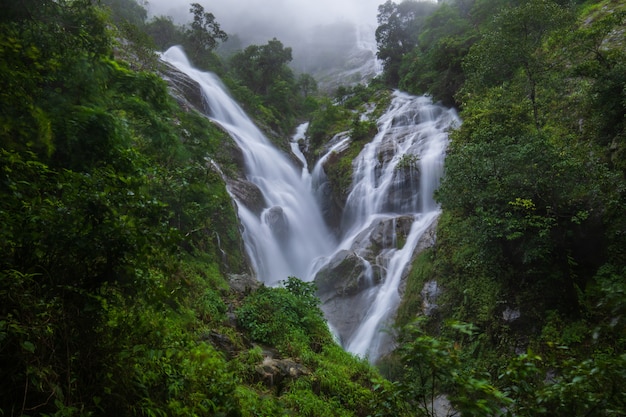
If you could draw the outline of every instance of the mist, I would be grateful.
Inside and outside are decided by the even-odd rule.
[[[165,15],[170,16],[180,24],[190,20],[189,3],[198,2],[208,11],[214,14],[224,31],[230,34],[237,34],[243,38],[251,37],[282,38],[286,39],[317,26],[323,26],[342,22],[346,23],[375,25],[378,5],[386,0],[209,0],[148,0],[148,8],[150,15]]]
[[[233,52],[252,44],[264,44],[275,37],[293,51],[292,68],[298,72],[305,72],[314,75],[323,88],[332,88],[339,84],[354,84],[371,78],[378,71],[374,33],[377,23],[378,6],[387,0],[149,0],[147,6],[150,16],[167,15],[180,24],[190,22],[189,4],[197,1],[209,12],[213,13],[222,30],[229,34],[230,40],[223,48]]]

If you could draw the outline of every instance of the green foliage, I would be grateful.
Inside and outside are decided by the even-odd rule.
[[[375,121],[367,120],[362,120],[358,117],[354,117],[351,128],[349,134],[352,140],[357,141],[369,140],[375,136],[378,131],[377,126]]]
[[[185,36],[187,49],[190,55],[190,59],[195,62],[203,62],[203,55],[212,52],[217,46],[219,41],[227,41],[228,35],[223,31],[212,13],[206,12],[203,6],[198,3],[192,3],[189,12],[193,14],[193,20],[189,27],[185,29]]]
[[[156,16],[148,21],[145,26],[145,31],[153,41],[157,49],[163,51],[174,45],[181,44],[184,39],[184,35],[182,29],[175,24],[170,17],[164,16]]]
[[[306,98],[311,94],[315,94],[318,90],[317,82],[314,77],[309,74],[303,73],[298,76],[297,85],[302,95]]]
[[[431,250],[425,250],[419,254],[411,266],[410,270],[410,274],[407,278],[406,289],[397,313],[395,323],[399,328],[407,325],[414,320],[416,315],[422,310],[422,305],[421,292],[425,282],[432,277],[433,270],[432,259],[433,254]]]
[[[376,30],[376,39],[378,47],[377,57],[383,61],[386,81],[392,85],[396,85],[400,79],[399,68],[403,55],[410,52],[417,44],[420,31],[426,17],[434,11],[436,7],[433,3],[408,0],[398,3],[388,0],[387,2],[379,6],[377,18],[379,25]]]
[[[30,2],[19,3],[21,7],[14,10],[17,15],[15,21],[3,14],[0,24],[0,50],[3,56],[1,68],[3,75],[0,85],[0,96],[2,111],[0,118],[0,139],[13,149],[34,151],[43,156],[49,156],[58,145],[55,140],[55,127],[50,113],[61,104],[53,101],[60,95],[50,95],[51,91],[65,91],[80,97],[79,91],[83,94],[92,94],[96,92],[92,85],[84,84],[87,74],[95,79],[101,74],[90,71],[94,57],[106,54],[110,51],[110,42],[106,35],[104,19],[97,9],[85,6],[84,1],[63,2],[44,2],[40,5]],[[89,26],[89,31],[77,32],[83,24]],[[74,104],[80,105],[77,99]]]
[[[359,143],[358,147],[362,147],[366,141],[372,138],[377,132],[377,127],[373,121],[387,109],[390,101],[390,93],[375,82],[367,86],[361,84],[351,87],[339,87],[335,93],[335,102],[327,98],[320,100],[318,108],[312,115],[309,127],[307,131],[307,136],[314,153],[318,153],[321,147],[335,135],[342,132],[348,132],[355,141]]]
[[[313,113],[311,121],[307,130],[307,136],[313,149],[318,149],[332,137],[333,133],[337,133],[348,129],[348,122],[350,115],[345,109],[332,103],[331,99],[325,99],[320,102],[318,109]]]
[[[625,182],[619,156],[623,126],[623,81],[618,69],[625,45],[614,37],[624,28],[623,6],[614,4],[580,8],[560,2],[530,1],[488,11],[487,4],[507,2],[483,2],[445,5],[432,15],[421,36],[425,49],[415,48],[407,58],[405,87],[418,86],[439,47],[427,49],[433,41],[467,42],[459,56],[452,53],[452,61],[462,60],[464,81],[455,96],[462,106],[463,125],[452,134],[442,184],[436,195],[443,208],[435,247],[417,259],[407,285],[408,296],[398,318],[403,322],[420,313],[419,291],[426,280],[436,280],[442,290],[435,313],[422,325],[424,330],[403,340],[403,363],[411,362],[405,374],[409,381],[423,381],[412,389],[420,395],[446,393],[461,415],[618,415],[624,412],[624,397],[612,388],[623,382],[623,323],[621,318],[625,297],[621,283],[624,277],[623,218],[614,208],[623,202]],[[440,324],[448,317],[476,323],[483,331],[472,343],[456,338],[454,346]],[[478,22],[477,32],[468,31],[462,21]],[[451,25],[438,28],[437,18]],[[506,313],[512,309],[520,313],[518,318]],[[476,369],[467,374],[465,363]]]
[[[102,5],[107,6],[111,11],[111,20],[117,25],[128,23],[132,25],[139,26],[143,24],[147,17],[147,10],[139,3],[135,0],[101,0]]]
[[[379,85],[374,83],[368,86],[359,85],[348,88],[342,86],[336,91],[334,103],[329,99],[322,100],[317,110],[313,113],[312,118],[306,133],[309,140],[310,150],[307,157],[311,160],[324,151],[323,147],[330,139],[349,136],[351,140],[347,148],[342,151],[331,153],[325,161],[324,168],[333,196],[337,202],[345,201],[351,187],[353,170],[352,163],[364,147],[379,132],[375,121],[388,107],[390,100],[390,93],[385,89],[381,90]]]
[[[461,415],[495,415],[512,401],[489,382],[489,375],[479,369],[463,366],[469,360],[468,353],[472,352],[464,344],[470,342],[474,336],[475,330],[473,326],[462,323],[450,323],[448,328],[456,333],[453,339],[444,335],[433,337],[425,333],[421,327],[419,320],[404,329],[405,343],[401,345],[400,353],[406,369],[401,381],[401,391],[407,400],[421,415],[435,416],[435,398],[446,394],[455,409],[460,411]]]
[[[319,302],[315,294],[316,289],[313,283],[305,283],[291,276],[284,284],[284,287],[275,288],[263,287],[246,298],[243,304],[237,311],[238,324],[247,331],[254,340],[277,347],[283,353],[287,355],[299,355],[306,349],[319,350],[323,344],[327,343],[331,337],[326,326],[322,313],[318,306]]]
[[[283,45],[278,39],[274,38],[263,45],[250,45],[244,49],[233,54],[229,60],[229,66],[232,74],[238,85],[232,88],[234,95],[243,102],[250,113],[271,129],[286,132],[293,130],[296,119],[316,107],[310,95],[318,89],[315,81],[309,74],[301,74],[297,79],[288,64],[292,59],[292,49]]]
[[[267,94],[273,84],[277,81],[285,81],[293,77],[291,70],[286,66],[292,59],[292,51],[290,47],[284,47],[282,43],[275,38],[264,45],[251,45],[231,58],[231,64],[236,75],[241,81],[253,91],[258,94]]]
[[[102,13],[88,1],[60,2],[22,3],[14,20],[0,22],[6,88],[1,92],[2,108],[24,111],[22,116],[3,110],[0,158],[0,214],[2,243],[0,265],[0,367],[11,371],[11,377],[1,382],[0,409],[7,413],[40,415],[117,414],[205,414],[227,409],[234,386],[224,358],[209,343],[197,341],[193,331],[202,331],[208,325],[219,328],[227,310],[221,297],[224,283],[219,267],[239,272],[244,265],[234,208],[220,176],[206,167],[205,157],[227,160],[224,135],[199,115],[193,116],[177,108],[168,93],[164,82],[154,74],[136,72],[110,58],[110,42]],[[180,258],[204,252],[202,274],[180,267]]]
[[[562,36],[557,32],[564,32],[569,30],[574,21],[574,14],[564,7],[550,0],[533,0],[516,7],[505,9],[494,19],[492,27],[483,34],[482,38],[467,55],[465,62],[470,88],[474,91],[487,87],[500,85],[506,80],[514,78],[519,72],[524,81],[520,83],[532,105],[534,122],[537,127],[541,126],[540,102],[541,87],[549,73],[555,70],[555,66],[560,64],[558,58],[546,59],[549,55],[544,47],[549,36]]]
[[[420,94],[427,93],[432,94],[435,100],[440,100],[446,105],[452,105],[456,104],[454,97],[465,81],[462,63],[470,47],[476,40],[476,31],[468,18],[462,15],[462,3],[442,3],[425,21],[418,40],[418,45],[409,53],[405,54],[402,58],[399,74],[399,87],[409,92]]]
[[[358,141],[356,146],[351,146],[348,150],[341,153],[334,152],[329,155],[324,166],[324,170],[334,195],[340,198],[340,201],[345,201],[351,189],[353,175],[353,161],[360,153],[364,144],[358,146]]]

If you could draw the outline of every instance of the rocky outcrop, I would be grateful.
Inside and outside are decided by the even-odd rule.
[[[359,292],[372,286],[380,280],[380,273],[376,274],[370,263],[353,251],[344,250],[337,253],[329,263],[319,271],[315,279],[316,284],[318,288],[318,295],[323,303],[335,297],[341,297],[352,296]]]
[[[255,366],[255,371],[259,380],[269,387],[281,386],[287,380],[294,380],[302,376],[308,375],[312,372],[303,365],[290,358],[282,359],[277,359],[269,357],[266,357],[263,362]]]
[[[228,360],[232,359],[236,357],[239,352],[239,349],[230,337],[226,335],[217,332],[212,330],[202,334],[201,333],[200,340],[210,342],[215,348],[223,353]]]
[[[363,242],[361,237],[357,238],[357,242],[362,246],[369,243],[369,248],[383,249],[394,248],[401,249],[411,229],[414,220],[413,216],[400,216],[391,218],[384,219],[374,224],[368,233],[364,234],[365,242]]]
[[[291,358],[280,358],[278,352],[274,349],[265,347],[263,350],[263,361],[257,364],[254,367],[256,380],[271,388],[275,389],[280,392],[285,384],[289,381],[295,380],[303,376],[310,375],[311,371],[306,367],[297,361]]]
[[[228,189],[241,205],[242,204],[259,217],[266,206],[266,200],[258,186],[242,177],[227,179]]]
[[[406,238],[410,231],[413,220],[412,216],[393,217],[381,218],[372,223],[371,227],[363,232],[353,240],[353,244],[349,250],[342,250],[335,253],[330,261],[317,273],[315,280],[318,290],[318,295],[323,303],[335,297],[341,297],[352,296],[379,283],[386,263],[385,252],[391,249],[398,249],[402,247]]]
[[[420,293],[422,300],[422,310],[423,314],[427,316],[431,316],[435,311],[438,307],[437,303],[437,299],[441,292],[439,287],[437,281],[432,280],[425,282],[423,287]]]
[[[257,290],[262,284],[254,276],[247,274],[228,274],[228,283],[231,290],[238,293],[245,293]]]
[[[289,231],[289,223],[287,218],[282,207],[278,206],[274,206],[269,209],[264,213],[265,221],[276,238],[280,241],[286,241]]]
[[[197,82],[193,80],[168,63],[162,62],[163,66],[161,77],[169,84],[171,96],[176,100],[183,109],[188,109],[193,108],[203,113],[207,110],[205,101],[202,95],[202,90]]]
[[[373,223],[369,228],[354,239],[352,247],[348,250],[338,251],[327,264],[316,274],[315,281],[318,288],[318,295],[322,303],[321,307],[330,324],[342,344],[348,341],[354,332],[362,322],[371,302],[371,296],[378,288],[388,261],[390,250],[402,248],[412,226],[414,220],[413,216],[399,216],[397,217],[382,217]],[[432,234],[427,232],[423,236],[417,246],[416,253],[431,245],[434,241]]]
[[[260,215],[263,210],[266,206],[266,202],[261,192],[256,185],[247,180],[245,174],[245,166],[244,157],[241,149],[232,142],[224,143],[228,161],[237,169],[229,171],[228,175],[222,175],[227,183],[230,192],[237,200],[241,204],[257,215]],[[164,63],[161,75],[166,81],[169,87],[170,93],[177,101],[182,108],[188,110],[194,109],[199,112],[205,114],[209,114],[210,110],[206,101],[202,94],[202,90],[197,82],[187,76],[171,65]]]

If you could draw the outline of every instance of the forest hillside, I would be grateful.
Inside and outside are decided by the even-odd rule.
[[[0,414],[8,416],[138,415],[143,416],[432,416],[447,411],[466,416],[625,416],[626,354],[625,348],[626,276],[625,145],[626,71],[624,36],[626,9],[619,1],[588,2],[483,0],[430,3],[389,1],[379,6],[377,40],[384,73],[368,85],[339,88],[332,98],[318,94],[314,78],[291,70],[292,49],[276,38],[220,56],[220,46],[228,37],[210,11],[197,2],[189,5],[189,22],[181,27],[166,16],[147,17],[145,8],[133,0],[1,0],[0,25]],[[372,101],[383,107],[395,87],[457,107],[464,123],[451,134],[444,176],[436,197],[442,208],[434,246],[415,257],[397,318],[398,349],[375,366],[344,351],[332,338],[320,309],[315,286],[292,277],[272,289],[255,281],[244,247],[237,211],[225,183],[241,175],[240,153],[232,139],[199,111],[202,103],[181,96],[155,51],[181,44],[196,67],[219,74],[237,100],[282,149],[298,121],[309,120],[309,160],[336,132],[347,131],[359,140],[327,168],[337,199],[350,188],[352,161],[377,127],[357,116]],[[425,300],[423,289],[435,282],[437,299]],[[424,310],[426,300],[436,308]]]

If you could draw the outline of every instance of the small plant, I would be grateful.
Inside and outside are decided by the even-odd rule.
[[[414,154],[407,153],[402,155],[399,160],[395,168],[397,170],[418,170],[419,168],[418,164],[420,160],[419,156]]]

